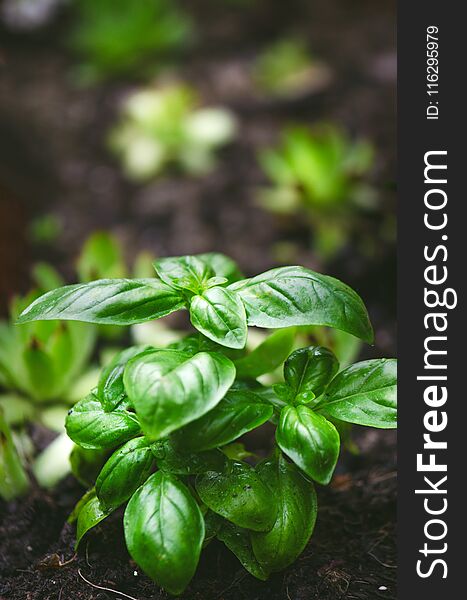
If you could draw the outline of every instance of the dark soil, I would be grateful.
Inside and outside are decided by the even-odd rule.
[[[248,275],[277,265],[275,243],[293,241],[297,246],[296,264],[323,268],[311,253],[308,229],[300,219],[283,221],[260,210],[254,202],[254,189],[264,181],[254,159],[257,149],[275,139],[284,123],[336,120],[353,133],[368,136],[376,146],[377,163],[372,176],[382,201],[381,219],[394,213],[395,127],[395,2],[391,0],[258,0],[252,15],[241,8],[222,9],[223,1],[193,0],[186,4],[201,24],[202,41],[186,60],[181,73],[199,88],[207,103],[229,105],[237,114],[241,127],[239,139],[223,153],[216,171],[201,181],[172,175],[150,185],[138,186],[126,181],[106,148],[105,139],[120,102],[135,82],[119,81],[81,89],[72,82],[73,57],[64,49],[66,14],[40,34],[23,35],[0,31],[0,312],[4,313],[9,296],[30,286],[29,267],[34,260],[50,260],[71,281],[73,277],[73,263],[84,239],[95,229],[109,229],[120,237],[130,260],[142,248],[163,256],[217,250],[233,256]],[[318,489],[320,508],[316,529],[309,546],[293,566],[264,583],[252,578],[220,543],[211,543],[204,552],[197,574],[183,597],[188,600],[323,600],[396,598],[395,499],[395,436],[393,432],[359,431],[360,457],[345,456],[331,487]],[[36,489],[25,499],[0,506],[0,600],[106,600],[131,597],[137,600],[169,598],[130,561],[123,542],[120,514],[115,514],[92,533],[77,557],[73,550],[74,530],[63,523],[83,490],[69,478],[50,494]],[[330,85],[318,94],[283,102],[270,102],[250,95],[241,80],[244,66],[259,47],[284,32],[300,32],[310,39],[314,53],[331,66],[334,76]],[[366,300],[376,331],[376,347],[370,350],[371,356],[395,354],[395,257],[393,244],[378,240],[373,256],[363,256],[353,243],[325,270],[355,287]],[[26,234],[30,220],[52,211],[61,219],[63,231],[53,245],[33,244]]]

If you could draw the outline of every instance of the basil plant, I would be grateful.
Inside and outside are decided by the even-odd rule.
[[[78,504],[70,519],[77,520],[77,545],[88,531],[124,504],[124,531],[128,552],[145,573],[172,594],[181,594],[195,573],[202,548],[214,537],[222,541],[252,575],[262,580],[291,564],[301,554],[313,531],[317,514],[316,484],[329,484],[339,455],[341,426],[351,423],[382,428],[396,427],[396,376],[394,359],[360,361],[340,371],[336,356],[324,346],[307,347],[292,351],[295,326],[320,325],[337,328],[370,343],[374,337],[367,312],[359,296],[340,281],[299,266],[273,269],[250,279],[242,279],[234,262],[219,253],[156,260],[154,278],[105,280],[59,288],[37,299],[21,314],[19,321],[70,319],[94,323],[128,325],[158,318],[181,309],[187,310],[196,332],[164,348],[141,346],[126,348],[103,370],[97,387],[70,411],[65,424],[70,438],[84,449],[113,451],[90,489]],[[242,459],[250,455],[237,439],[269,421],[276,425],[276,445],[271,455],[254,466]],[[245,352],[248,325],[277,330],[250,353]],[[268,387],[259,381],[283,363],[283,380]]]

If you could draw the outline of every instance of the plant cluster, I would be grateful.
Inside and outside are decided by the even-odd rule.
[[[313,482],[326,485],[331,479],[339,454],[341,425],[351,423],[388,429],[396,426],[395,361],[386,358],[355,363],[340,372],[337,358],[325,347],[306,347],[290,353],[295,327],[315,325],[337,328],[370,343],[374,334],[363,302],[352,289],[335,279],[298,266],[278,268],[244,280],[234,262],[218,253],[155,260],[156,277],[137,279],[108,279],[58,288],[40,297],[21,313],[19,323],[56,320],[78,320],[92,323],[129,325],[159,318],[178,310],[187,310],[196,332],[165,348],[131,347],[123,351],[103,370],[96,388],[70,411],[65,424],[69,437],[86,450],[113,452],[100,471],[94,485],[79,502],[69,520],[77,520],[77,541],[120,506],[125,504],[124,529],[128,551],[145,573],[174,595],[182,591],[194,575],[202,548],[215,537],[224,542],[251,574],[262,579],[292,563],[303,550],[312,533],[317,515],[317,500]],[[242,459],[249,455],[236,440],[268,421],[276,425],[276,446],[271,456],[254,466]],[[245,351],[248,327],[279,328],[251,353]],[[257,379],[283,363],[283,381],[268,387]]]
[[[313,228],[314,246],[318,254],[325,257],[332,257],[346,242],[358,223],[359,213],[373,207],[374,199],[370,188],[361,180],[373,164],[373,149],[367,141],[351,141],[338,129],[331,126],[325,126],[312,131],[302,127],[295,127],[285,130],[280,145],[276,148],[264,149],[259,156],[260,164],[271,182],[270,186],[260,192],[260,203],[270,211],[281,214],[306,213]]]
[[[190,40],[193,29],[190,19],[174,0],[98,0],[75,0],[76,23],[71,35],[71,44],[85,61],[82,67],[83,75],[90,80],[127,74],[134,75],[145,68],[153,71],[161,67],[172,54],[184,48]]]
[[[233,139],[237,123],[229,110],[218,108],[203,108],[198,106],[198,100],[195,92],[186,85],[174,85],[158,88],[150,88],[136,92],[129,96],[124,105],[120,123],[115,126],[111,134],[110,141],[111,147],[120,157],[127,176],[136,180],[146,180],[161,174],[164,170],[171,166],[189,174],[197,175],[204,174],[215,166],[215,152]]]

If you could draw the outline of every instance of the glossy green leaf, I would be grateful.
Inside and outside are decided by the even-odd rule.
[[[313,483],[306,479],[293,463],[287,462],[281,455],[280,457],[266,460],[258,465],[257,470],[259,475],[276,499],[279,508],[276,521],[272,529],[267,532],[256,532],[252,534],[252,545],[254,553],[259,562],[267,571],[272,572],[280,571],[294,562],[304,549],[313,531],[317,515],[317,500]]]
[[[91,529],[96,526],[111,514],[112,510],[104,510],[94,491],[94,493],[87,497],[87,501],[81,506],[78,514],[77,521],[76,548],[78,547],[84,535]]]
[[[125,511],[124,526],[126,543],[130,554],[147,575],[172,594],[181,594],[193,576],[197,566],[205,532],[203,517],[197,504],[187,487],[173,475],[159,471],[151,476],[135,493],[130,500]]]
[[[131,359],[151,349],[151,346],[135,346],[127,349],[117,354],[111,362],[103,370],[99,379],[97,390],[97,395],[105,411],[112,411],[126,396],[123,380],[123,374],[127,363]]]
[[[268,571],[261,565],[255,556],[252,547],[250,532],[224,520],[217,534],[217,538],[225,544],[235,555],[246,570],[255,577],[263,581],[267,580],[269,575]]]
[[[356,292],[335,278],[320,274],[302,267],[294,266],[273,269],[255,277],[232,284],[229,289],[236,291],[244,302],[247,313],[249,325],[270,328],[275,328],[299,325],[325,325],[348,332],[370,343],[373,339],[373,332],[365,306]]]
[[[329,385],[324,396],[317,409],[324,414],[351,423],[381,428],[395,428],[397,424],[397,359],[376,359],[356,363],[338,374]]]
[[[153,440],[159,439],[201,416],[216,406],[233,383],[235,376],[235,368],[229,359],[218,353],[200,352],[194,356],[174,350],[160,350],[131,359],[125,370],[124,377],[125,389],[135,408],[145,434]]]
[[[94,394],[91,394],[79,402],[70,410],[66,420],[66,429],[69,436],[75,443],[87,449],[100,449],[113,448],[125,442],[140,432],[140,426],[134,414],[122,409],[117,409],[112,412],[104,412],[101,404]]]
[[[167,440],[161,440],[152,444],[152,451],[156,459],[157,467],[161,470],[180,475],[191,475],[202,474],[211,471],[216,471],[220,472],[225,469],[227,462],[226,456],[218,450],[211,450],[197,453],[189,452],[183,449],[180,450]]]
[[[73,320],[104,324],[128,325],[159,318],[184,307],[184,301],[177,291],[158,279],[105,279],[88,283],[65,286],[49,292],[40,297],[31,304],[22,312],[18,319],[18,323],[24,323],[37,320]]]
[[[232,462],[229,469],[223,473],[210,472],[196,479],[196,489],[202,501],[212,510],[238,526],[257,531],[267,531],[274,525],[277,513],[277,506],[269,490],[252,467],[246,463]]]
[[[210,339],[227,347],[240,349],[245,346],[247,337],[247,323],[244,305],[236,294],[222,287],[214,287],[204,291],[201,295],[196,295],[191,299],[190,308],[190,316],[193,326]]]
[[[215,273],[208,264],[197,256],[181,256],[179,257],[172,257],[159,259],[153,262],[156,271],[161,280],[169,285],[182,290],[186,289],[196,293],[205,288],[207,282]]]
[[[179,446],[200,451],[220,447],[230,443],[242,435],[258,427],[270,419],[273,413],[273,407],[263,402],[261,398],[252,391],[248,390],[230,390],[217,406],[202,417],[189,424],[174,435]]]
[[[138,437],[127,442],[112,454],[102,469],[96,481],[95,489],[102,506],[108,509],[114,509],[127,501],[136,490],[149,476],[154,464],[154,460],[149,441],[143,437]]]
[[[326,348],[317,346],[298,349],[291,354],[284,364],[284,377],[286,382],[293,392],[294,400],[298,402],[306,402],[322,394],[326,386],[337,372],[339,367],[339,363],[333,353]]]
[[[314,412],[304,405],[285,406],[281,412],[279,424],[276,433],[276,440],[281,449],[292,459],[294,463],[310,477],[319,483],[325,485],[330,481],[338,458],[340,445],[339,435],[334,425],[322,416]]]
[[[272,372],[285,361],[293,347],[296,332],[295,328],[285,328],[274,332],[267,337],[265,341],[260,344],[250,353],[246,356],[236,361],[237,376],[241,378],[251,378],[255,379],[263,374]]]

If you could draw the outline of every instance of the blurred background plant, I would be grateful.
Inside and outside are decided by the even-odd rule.
[[[71,37],[71,45],[83,61],[79,71],[81,79],[90,82],[104,78],[126,75],[132,77],[149,73],[150,75],[168,65],[173,57],[187,46],[193,34],[193,28],[190,18],[175,0],[98,0],[73,0],[76,14]]]
[[[47,487],[53,485],[69,471],[68,457],[72,447],[64,433],[64,420],[69,407],[91,388],[97,372],[93,372],[89,364],[96,340],[96,328],[91,325],[73,322],[61,323],[53,321],[17,326],[15,322],[18,314],[35,298],[45,290],[37,290],[24,297],[15,299],[11,305],[10,320],[0,321],[0,385],[4,391],[0,395],[0,408],[3,414],[3,428],[11,428],[8,445],[14,445],[21,461],[12,467],[8,467],[8,459],[0,468],[18,472],[29,464],[39,484]],[[28,426],[31,422],[60,434],[40,455],[34,458],[34,447],[28,435]],[[22,484],[10,494],[22,493],[26,486]],[[16,451],[12,449],[9,455],[11,461]],[[13,481],[20,477],[11,475]]]
[[[110,145],[114,152],[120,156],[124,170],[129,178],[137,180],[146,180],[158,175],[171,166],[191,175],[203,175],[215,166],[215,152],[234,138],[236,127],[235,118],[230,111],[220,108],[200,108],[196,92],[188,86],[180,84],[137,91],[129,96],[123,106],[120,123],[115,126],[110,137]]]
[[[255,60],[252,69],[252,77],[258,88],[263,94],[279,97],[295,97],[320,90],[330,82],[331,76],[330,69],[321,61],[316,60],[309,50],[305,40],[299,37],[287,37],[278,40],[261,51]]]
[[[362,213],[376,209],[377,197],[375,192],[365,180],[373,164],[373,149],[370,143],[364,140],[351,141],[341,129],[331,125],[322,125],[311,130],[304,127],[293,127],[284,130],[280,143],[276,147],[262,150],[259,154],[259,162],[271,185],[259,191],[258,200],[265,209],[280,215],[306,215],[310,225],[313,247],[317,255],[323,259],[330,259],[348,242],[358,226]]]

